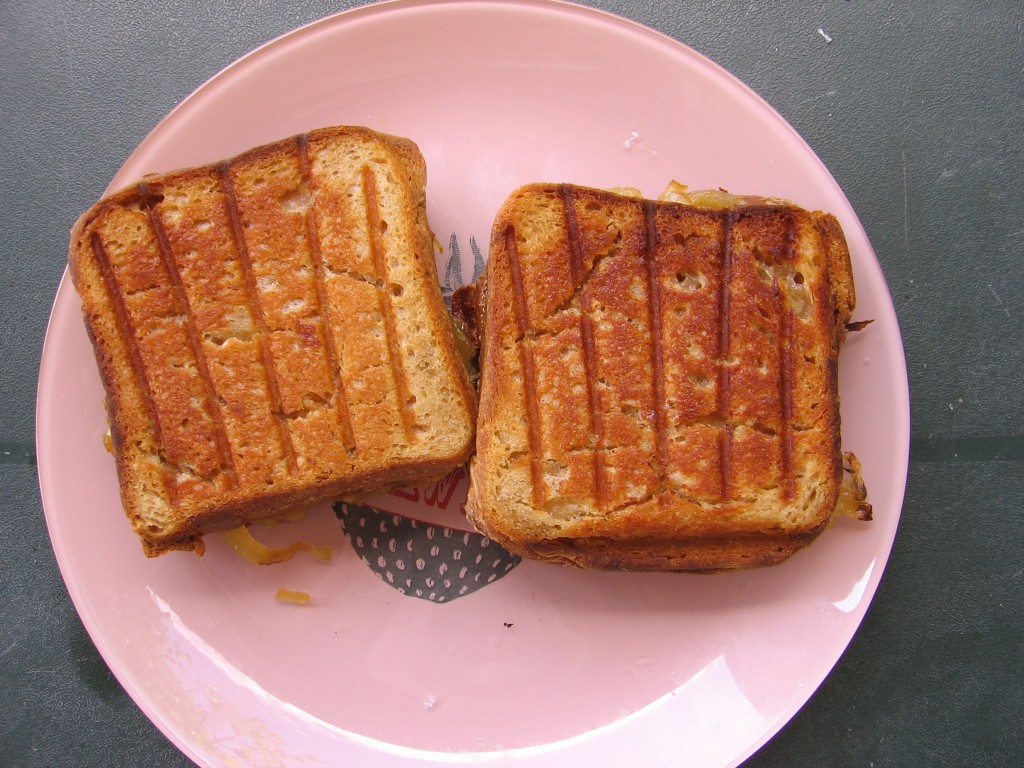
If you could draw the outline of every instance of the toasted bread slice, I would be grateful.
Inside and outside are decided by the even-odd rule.
[[[476,398],[456,346],[438,284],[425,205],[426,164],[413,142],[357,127],[333,127],[258,147],[225,162],[154,176],[101,200],[80,218],[72,232],[68,261],[102,376],[124,509],[149,556],[172,550],[203,550],[202,536],[345,493],[436,477],[465,462],[472,447]]]
[[[863,506],[863,490],[840,495],[844,472],[840,441],[837,359],[855,299],[846,241],[835,218],[774,199],[703,195],[700,205],[648,200],[571,185],[537,184],[520,188],[505,202],[494,223],[488,264],[480,290],[480,415],[466,514],[481,531],[519,555],[591,568],[719,571],[779,562],[814,540],[843,505]]]

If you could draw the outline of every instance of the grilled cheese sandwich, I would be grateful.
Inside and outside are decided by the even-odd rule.
[[[658,201],[566,184],[533,184],[513,192],[494,220],[488,266],[478,293],[480,350],[480,422],[466,514],[482,532],[522,556],[592,568],[715,571],[778,563],[813,541],[846,506],[865,518],[867,507],[859,477],[842,494],[845,461],[840,449],[837,358],[855,300],[846,241],[834,216],[809,212],[783,200],[703,193],[690,200],[684,187],[670,189],[673,199]]]
[[[149,177],[100,201],[80,217],[72,233],[68,262],[103,379],[114,453],[125,511],[148,556],[176,549],[203,552],[203,536],[346,493],[431,479],[466,462],[475,428],[475,395],[456,345],[439,287],[425,202],[426,166],[414,142],[357,127],[332,127],[258,147],[223,162]]]

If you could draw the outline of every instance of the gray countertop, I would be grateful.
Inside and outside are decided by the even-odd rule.
[[[1021,387],[1024,340],[1024,6],[1015,1],[902,3],[872,0],[771,2],[590,2],[655,28],[702,52],[738,76],[787,118],[827,165],[853,204],[877,252],[893,296],[905,343],[913,412],[911,458],[903,520],[881,586],[860,630],[830,676],[790,723],[748,762],[748,766],[999,766],[1024,764],[1022,575],[1024,472],[1024,398]],[[0,191],[2,388],[8,403],[0,424],[0,490],[5,530],[0,542],[0,766],[170,766],[191,764],[142,714],[111,674],[77,617],[50,549],[37,483],[33,420],[40,355],[50,307],[65,265],[68,230],[78,214],[94,201],[135,146],[185,96],[244,52],[303,23],[355,4],[317,0],[131,3],[112,0],[0,3]]]

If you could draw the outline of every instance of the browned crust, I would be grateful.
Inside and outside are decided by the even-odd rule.
[[[434,477],[464,463],[472,450],[476,402],[466,369],[457,350],[438,284],[425,201],[426,168],[413,142],[360,127],[330,127],[258,147],[223,162],[151,176],[100,201],[78,218],[70,236],[69,265],[103,382],[122,502],[148,556],[176,549],[203,552],[202,535],[228,529],[292,507],[331,499],[345,494]],[[362,190],[356,203],[347,202],[352,189]]]
[[[481,531],[519,555],[592,568],[643,570],[730,570],[780,562],[811,543],[834,517],[841,479],[837,356],[855,300],[848,248],[836,218],[773,199],[744,198],[742,206],[723,210],[636,199],[573,185],[537,184],[514,191],[495,219],[485,290],[480,292],[481,376],[480,422],[466,514]],[[587,318],[595,312],[596,335],[588,341]],[[623,405],[623,418],[610,406]]]
[[[856,296],[850,255],[847,242],[840,224],[832,214],[816,212],[812,215],[821,235],[828,264],[829,278],[836,328],[835,336],[838,349],[846,337],[846,331],[856,305]]]
[[[745,534],[717,537],[696,537],[679,541],[654,538],[638,539],[607,537],[565,538],[527,542],[491,537],[510,551],[523,557],[556,564],[596,570],[670,572],[719,573],[778,564],[810,545],[827,525],[827,521],[816,530],[796,535]]]

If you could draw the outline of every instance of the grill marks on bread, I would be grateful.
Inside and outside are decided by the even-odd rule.
[[[654,255],[658,240],[654,203],[646,200],[643,204],[644,222],[644,240],[643,257],[648,316],[650,332],[650,358],[653,414],[655,441],[657,448],[657,482],[660,489],[664,485],[666,472],[670,462],[665,397],[665,373],[662,326],[662,285],[657,264]],[[658,493],[659,505],[664,505],[666,498],[665,494]]]
[[[509,226],[504,234],[513,290],[512,295],[514,305],[515,327],[520,341],[517,346],[522,374],[524,408],[527,419],[527,438],[530,457],[530,472],[532,501],[535,506],[541,507],[546,503],[547,497],[541,461],[543,454],[540,432],[540,411],[536,388],[537,387],[532,345],[524,342],[530,330],[527,314],[527,303],[514,227]]]
[[[412,430],[411,409],[414,399],[409,393],[406,374],[404,369],[392,297],[401,289],[399,283],[392,283],[382,236],[388,224],[381,216],[376,180],[373,170],[368,166],[363,166],[361,173],[362,187],[370,252],[372,256],[375,277],[386,287],[378,293],[384,325],[384,332],[388,353],[387,357],[395,390],[398,395],[399,413],[405,437],[409,440],[416,439]]]
[[[498,219],[502,231],[488,276],[486,347],[515,348],[514,359],[491,350],[492,394],[484,383],[482,408],[496,408],[496,422],[505,425],[499,400],[510,390],[519,389],[526,422],[522,444],[508,423],[504,450],[484,440],[473,482],[501,484],[508,496],[496,502],[516,506],[514,466],[528,459],[532,506],[546,514],[545,523],[568,537],[590,525],[600,536],[600,519],[634,514],[641,533],[652,502],[679,527],[706,530],[733,525],[741,517],[751,530],[763,525],[800,526],[817,515],[816,485],[828,489],[836,472],[838,434],[834,366],[823,359],[836,349],[833,304],[821,239],[811,214],[791,206],[759,205],[717,210],[626,198],[568,185],[537,185],[513,195]],[[511,279],[513,317],[506,321],[500,297],[507,279]],[[794,519],[778,520],[780,507]]]
[[[259,360],[263,368],[270,406],[288,473],[294,473],[297,468],[295,449],[285,414],[282,400],[280,376],[277,364],[270,348],[270,330],[265,319],[261,304],[261,299],[248,249],[236,192],[232,182],[229,163],[220,163],[217,169],[222,188],[233,240],[234,252],[241,268],[247,307],[255,325],[254,334],[258,348]],[[168,245],[167,250],[167,263],[173,265],[174,261]],[[197,361],[203,359],[203,354],[197,354]],[[208,383],[209,376],[200,376]]]
[[[139,345],[127,341],[135,337],[134,325],[127,307],[126,298],[115,277],[107,250],[102,240],[96,233],[92,233],[89,242],[93,257],[98,265],[100,275],[111,304],[115,330],[128,350],[129,369],[136,385],[145,413],[156,414],[156,400],[146,375],[146,370]],[[173,504],[177,501],[177,488],[172,464],[165,463],[159,476],[165,493]],[[158,446],[165,445],[160,420],[155,418],[152,421],[153,435]],[[115,445],[121,442],[122,437],[119,431],[111,431]]]
[[[721,216],[719,305],[718,324],[719,329],[717,358],[718,378],[717,405],[716,415],[721,421],[719,436],[719,461],[720,495],[723,500],[729,500],[732,494],[732,464],[734,424],[731,420],[732,398],[730,352],[732,339],[730,310],[731,306],[733,255],[732,239],[733,219],[731,210],[726,209]]]
[[[150,554],[169,548],[201,548],[200,534],[271,513],[277,507],[442,473],[465,460],[473,430],[473,394],[452,339],[437,284],[424,202],[425,166],[412,143],[361,129],[325,129],[255,149],[224,163],[153,177],[96,205],[75,225],[70,260],[105,383],[125,507]]]
[[[592,453],[595,503],[599,509],[604,509],[607,502],[607,473],[601,391],[598,383],[601,375],[594,337],[593,309],[584,272],[581,234],[577,218],[573,188],[569,185],[561,185],[560,191],[568,236],[570,259],[570,273],[574,289],[579,285],[579,319],[583,358],[583,376],[587,391],[589,429],[593,437],[593,448]]]
[[[326,274],[325,261],[321,248],[314,205],[310,204],[304,208],[306,242],[311,258],[318,309],[325,327],[335,327],[334,310],[330,303],[326,286]],[[343,445],[348,452],[355,450],[355,441],[338,346],[333,333],[322,333],[325,354],[334,388],[337,419],[341,429]],[[316,181],[311,169],[307,134],[301,134],[296,139],[298,150],[302,187],[316,198]]]

